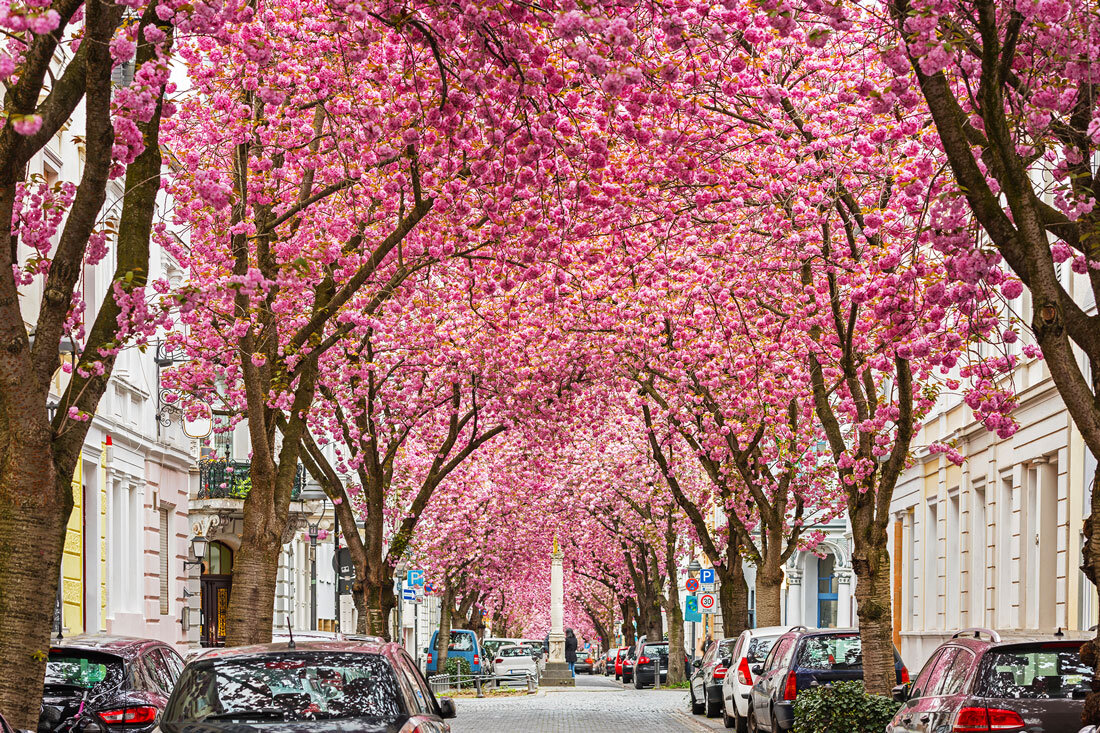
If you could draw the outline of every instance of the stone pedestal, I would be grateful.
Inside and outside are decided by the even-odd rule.
[[[549,651],[547,663],[540,683],[545,686],[571,687],[575,686],[575,680],[565,660],[565,637],[563,620],[564,606],[564,583],[562,561],[564,556],[559,548],[555,537],[553,551],[551,555],[551,628],[549,636]]]

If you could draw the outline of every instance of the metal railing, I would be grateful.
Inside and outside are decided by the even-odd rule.
[[[199,465],[200,481],[198,499],[246,498],[251,488],[250,461],[229,461],[222,459],[205,459]],[[291,498],[298,499],[305,484],[305,465],[299,464],[295,475]]]
[[[503,686],[526,687],[529,695],[537,691],[539,684],[539,676],[528,673],[518,673],[516,674],[484,675],[456,674],[441,674],[428,677],[429,684],[434,694],[438,696],[458,690],[474,690],[477,697],[482,697],[484,689],[488,688],[499,689]]]

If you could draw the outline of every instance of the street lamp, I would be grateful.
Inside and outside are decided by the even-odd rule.
[[[327,510],[327,496],[323,498],[323,508],[321,516],[314,522],[308,523],[308,533],[310,541],[311,567],[310,587],[311,609],[310,615],[311,621],[311,629],[317,631],[317,564],[316,560],[317,544],[319,533],[319,526]]]

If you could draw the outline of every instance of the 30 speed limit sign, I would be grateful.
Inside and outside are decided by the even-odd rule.
[[[705,614],[712,614],[716,613],[716,608],[717,604],[715,594],[711,593],[703,593],[698,596],[698,602],[699,612]]]

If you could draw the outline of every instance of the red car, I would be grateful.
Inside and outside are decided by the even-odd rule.
[[[615,679],[621,679],[623,672],[623,664],[627,657],[631,647],[622,647],[617,650],[614,662],[614,673]]]

